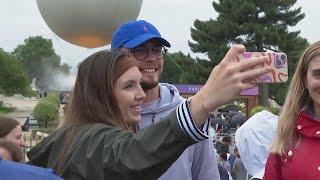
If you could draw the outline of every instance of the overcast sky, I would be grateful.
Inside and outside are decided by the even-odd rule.
[[[61,39],[51,31],[42,18],[36,4],[36,0],[0,0],[0,48],[11,52],[18,44],[22,44],[24,40],[30,36],[40,35],[53,40],[54,47],[56,51],[61,57],[63,62],[73,66],[77,65],[79,62],[92,53],[99,50],[99,48],[93,49],[82,48],[71,44]],[[161,33],[167,40],[171,42],[172,47],[169,51],[175,52],[180,50],[185,53],[191,52],[188,46],[188,40],[192,40],[190,36],[190,30],[195,19],[206,20],[210,18],[215,19],[217,16],[211,4],[212,0],[144,0],[138,19],[145,19],[154,24],[159,29]],[[301,6],[306,16],[293,30],[301,30],[301,36],[307,39],[311,43],[320,40],[320,26],[319,22],[320,16],[319,9],[320,5],[320,1],[316,0],[298,0],[296,7]]]

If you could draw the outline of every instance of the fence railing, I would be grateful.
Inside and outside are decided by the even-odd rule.
[[[30,150],[33,147],[39,143],[46,137],[48,136],[48,134],[38,131],[36,132],[34,137],[32,137],[32,133],[31,132],[26,134],[25,133],[23,137],[25,144],[22,149],[24,155],[23,156],[23,162],[27,162],[28,160],[26,155]]]

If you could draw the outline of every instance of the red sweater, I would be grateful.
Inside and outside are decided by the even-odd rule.
[[[265,169],[264,180],[320,180],[320,122],[315,120],[311,117],[305,112],[301,112],[298,117],[296,125],[294,131],[297,136],[301,135],[301,139],[300,143],[297,147],[289,149],[285,155],[278,155],[270,153],[267,162]]]

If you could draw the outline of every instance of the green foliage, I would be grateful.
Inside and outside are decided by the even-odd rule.
[[[67,65],[69,64],[63,63],[61,66],[60,64],[59,71],[60,72],[64,74],[69,74],[70,72],[71,66]]]
[[[70,67],[66,64],[60,64],[60,56],[56,54],[55,50],[53,49],[53,45],[51,39],[46,39],[40,36],[36,36],[34,37],[30,37],[24,41],[24,44],[18,46],[13,50],[13,55],[20,60],[28,76],[30,84],[35,77],[37,82],[35,82],[36,86],[42,90],[49,89],[50,83],[52,83],[55,74],[62,73],[68,74]]]
[[[181,57],[176,60],[176,61],[180,66],[183,70],[183,71],[180,77],[180,83],[187,84],[201,84],[205,82],[204,79],[207,79],[207,75],[206,77],[202,77],[200,73],[199,73],[201,66],[197,61],[192,58],[191,58],[189,54],[187,56],[183,54],[180,52],[179,56]]]
[[[58,94],[59,93],[49,93],[49,94],[45,99],[45,101],[51,102],[52,103],[59,108],[60,106],[60,98]]]
[[[16,58],[0,49],[0,93],[3,93],[4,95],[11,96],[15,94],[20,94],[28,96],[31,96],[30,90],[32,91],[22,66]]]
[[[245,44],[247,51],[279,51],[284,52],[288,55],[289,71],[289,81],[290,81],[300,55],[307,45],[307,41],[299,36],[300,31],[289,32],[288,27],[295,26],[298,22],[304,18],[304,13],[301,13],[301,8],[294,9],[295,0],[279,0],[263,1],[241,0],[220,0],[219,3],[213,2],[214,10],[220,14],[216,20],[211,19],[206,21],[195,20],[193,29],[191,27],[191,37],[196,42],[189,42],[190,49],[194,52],[206,53],[211,61],[217,63],[224,57],[224,55],[232,44]],[[288,83],[284,84],[272,84],[270,88],[271,97],[274,97],[279,104],[283,104],[286,88],[288,87]],[[267,88],[265,97],[270,97]]]
[[[262,106],[257,106],[253,108],[250,112],[250,117],[259,112],[263,110],[264,110],[268,111],[272,113],[272,110],[271,112],[270,108]]]
[[[51,102],[46,100],[41,100],[43,101],[38,102],[34,109],[33,110],[33,116],[37,119],[39,123],[45,123],[47,128],[47,123],[50,122],[58,120],[59,114],[59,109],[55,104]]]
[[[160,81],[162,82],[171,83],[169,84],[174,84],[181,83],[179,82],[182,71],[181,67],[176,63],[176,60],[173,54],[169,54],[169,53],[163,58],[165,59],[164,64],[163,72],[162,72]]]
[[[24,89],[23,88],[22,95],[26,96],[24,97],[30,97],[28,98],[33,97],[34,97],[38,95],[38,92],[33,90],[32,89],[30,85],[29,87],[28,87]]]
[[[259,112],[263,110],[269,111],[270,112],[276,115],[278,115],[279,111],[279,109],[274,107],[268,106],[270,107],[259,106],[257,106],[253,108],[250,112],[250,117]]]
[[[38,102],[34,109],[33,110],[33,116],[38,120],[39,124],[44,123],[46,128],[47,128],[48,122],[50,126],[50,123],[57,124],[54,122],[58,121],[59,115],[60,99],[58,93],[49,93],[47,97]]]
[[[278,104],[283,105],[287,92],[290,83],[296,68],[299,59],[305,49],[309,44],[306,40],[300,38],[294,39],[290,39],[289,37],[290,41],[286,44],[284,44],[282,48],[286,50],[283,51],[288,55],[288,59],[289,65],[288,67],[289,77],[287,82],[283,84],[273,84],[270,86],[270,90],[271,98],[277,101]]]
[[[196,61],[194,72],[197,76],[199,80],[198,81],[202,84],[204,84],[207,80],[208,79],[211,72],[213,68],[216,64],[215,63],[208,60],[201,59],[197,58]]]
[[[279,115],[280,108],[275,107],[271,106],[269,108],[273,114],[278,115]]]
[[[6,114],[15,110],[15,108],[9,107],[0,107],[0,116],[2,114]]]
[[[165,60],[164,71],[162,74],[161,81],[164,82],[174,83],[195,84],[202,84],[206,82],[207,78],[208,78],[213,66],[214,66],[213,63],[207,60],[199,59],[193,59],[189,54],[185,56],[182,52],[178,52],[176,53],[169,53],[165,56]]]

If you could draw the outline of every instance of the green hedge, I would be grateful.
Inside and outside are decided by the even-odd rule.
[[[45,98],[44,98],[40,101],[37,104],[33,110],[33,115],[38,121],[39,125],[41,124],[45,124],[45,128],[47,128],[49,122],[53,122],[58,120],[59,116],[60,99],[58,93],[51,93]]]
[[[43,100],[43,101],[38,102],[34,109],[33,110],[33,116],[37,119],[39,123],[45,123],[45,127],[47,128],[47,123],[50,122],[57,120],[58,120],[59,116],[59,107],[58,107],[53,103],[47,100]]]
[[[58,94],[56,93],[51,93],[45,98],[43,99],[46,101],[48,101],[54,103],[59,109],[60,105],[60,98]]]
[[[250,117],[259,112],[263,110],[269,111],[269,112],[273,113],[271,109],[267,107],[261,106],[257,106],[253,108],[250,112]]]
[[[2,114],[6,114],[15,110],[15,108],[11,107],[0,107],[0,116]]]

